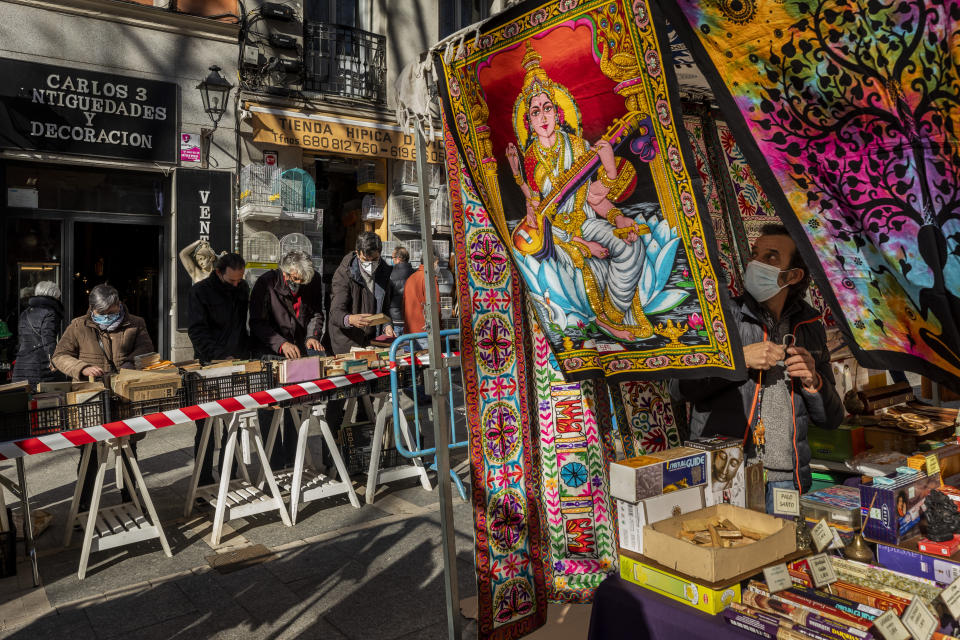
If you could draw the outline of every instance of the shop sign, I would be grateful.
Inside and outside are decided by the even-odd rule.
[[[181,169],[176,170],[175,186],[176,192],[176,254],[197,240],[206,240],[218,255],[222,252],[231,250],[231,216],[233,201],[232,189],[233,177],[231,172],[200,169]],[[186,329],[188,321],[188,300],[192,282],[189,274],[178,259],[176,283],[177,323],[181,329]]]
[[[170,163],[177,162],[178,93],[176,84],[22,61],[3,59],[0,63],[0,76],[5,80],[0,86],[0,147],[37,151]]]
[[[359,157],[374,157],[398,160],[416,161],[416,154],[414,136],[403,132],[399,126],[352,118],[254,106],[249,109],[253,114],[254,142],[260,143],[296,146],[305,150],[339,155]],[[441,146],[437,140],[427,144],[427,160],[431,163],[442,163]]]

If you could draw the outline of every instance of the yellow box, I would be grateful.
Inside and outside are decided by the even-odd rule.
[[[620,574],[623,579],[712,615],[716,615],[732,602],[741,602],[741,587],[739,581],[728,587],[715,589],[645,564],[620,553]]]

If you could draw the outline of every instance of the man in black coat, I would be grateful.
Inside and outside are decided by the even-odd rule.
[[[404,287],[407,279],[415,272],[410,263],[410,255],[408,250],[404,246],[399,246],[394,249],[392,257],[393,261],[393,268],[390,277],[394,299],[399,300],[403,299]],[[404,321],[402,305],[396,305],[396,308],[391,308],[391,317],[396,334],[401,335],[404,331]]]
[[[249,287],[244,279],[245,261],[239,254],[229,253],[218,258],[213,271],[208,277],[193,285],[190,292],[188,315],[188,335],[192,344],[195,357],[205,364],[212,361],[249,357],[249,340],[246,323],[249,300]],[[201,462],[200,486],[214,483],[212,472],[212,455],[206,454]],[[199,449],[203,426],[198,421],[195,438],[195,457]],[[220,447],[220,469],[222,469],[224,445]]]
[[[278,268],[260,276],[253,288],[250,303],[250,330],[254,354],[280,356],[289,359],[298,358],[322,351],[320,342],[323,331],[323,298],[320,278],[315,278],[314,266],[310,256],[300,251],[291,251],[282,257]],[[282,441],[272,450],[270,464],[275,471],[292,466],[296,452],[297,430],[289,411],[285,411]],[[258,410],[258,417],[262,430],[268,426],[274,414],[272,409]]]
[[[13,381],[27,381],[33,386],[41,382],[61,380],[62,376],[51,364],[51,358],[56,346],[57,338],[60,333],[64,312],[60,300],[61,292],[56,283],[51,281],[42,281],[37,284],[33,296],[29,298],[28,305],[19,318],[19,346],[13,370]]]

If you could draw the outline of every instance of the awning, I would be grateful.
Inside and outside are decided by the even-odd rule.
[[[253,115],[253,142],[299,147],[307,151],[365,158],[381,158],[416,161],[414,136],[403,132],[398,125],[332,114],[251,105],[247,108]],[[429,163],[442,163],[441,146],[437,140],[427,144],[427,158]]]

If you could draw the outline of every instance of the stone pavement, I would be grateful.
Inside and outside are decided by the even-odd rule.
[[[380,488],[375,503],[355,510],[344,497],[305,504],[295,527],[285,527],[276,515],[262,515],[231,522],[219,547],[210,546],[211,511],[200,511],[188,520],[181,517],[192,463],[193,426],[181,425],[154,431],[140,443],[139,458],[174,555],[167,559],[156,540],[92,555],[86,580],[77,580],[80,534],[69,548],[62,548],[64,525],[74,484],[79,450],[52,452],[27,459],[27,475],[34,509],[41,508],[55,515],[51,527],[38,538],[42,587],[32,589],[29,564],[21,559],[17,576],[0,580],[0,636],[19,639],[68,638],[75,640],[129,636],[140,638],[272,638],[366,639],[445,638],[445,613],[437,490],[426,492],[414,478]],[[458,557],[457,570],[461,599],[475,595],[471,507],[453,493]],[[207,558],[259,544],[267,549],[263,562],[228,573],[213,569]],[[465,482],[468,478],[462,452],[454,459]],[[10,476],[14,465],[5,461],[0,470]],[[114,489],[105,500],[108,505],[120,499]],[[353,478],[359,486],[366,478],[359,473]]]

